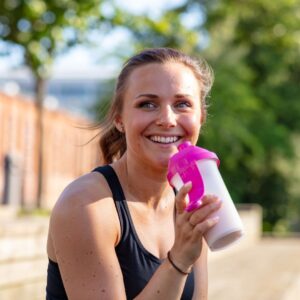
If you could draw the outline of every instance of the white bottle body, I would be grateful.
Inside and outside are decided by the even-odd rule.
[[[206,195],[210,194],[215,195],[222,200],[222,204],[221,208],[209,217],[219,216],[219,220],[217,224],[206,233],[204,237],[209,247],[213,251],[215,251],[223,249],[237,241],[243,236],[244,232],[243,226],[240,217],[223,180],[219,171],[215,160],[211,159],[202,159],[195,162],[202,177],[204,185],[204,194]],[[171,180],[172,185],[178,190],[182,187],[184,183],[181,179],[180,175],[176,173]]]

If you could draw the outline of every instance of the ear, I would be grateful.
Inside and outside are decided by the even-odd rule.
[[[120,115],[119,115],[115,118],[114,123],[114,124],[116,128],[119,132],[124,133],[124,126]]]

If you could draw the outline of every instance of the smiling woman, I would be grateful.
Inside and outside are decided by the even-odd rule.
[[[162,48],[144,50],[127,61],[118,78],[115,93],[107,119],[100,126],[100,145],[105,165],[97,168],[92,172],[77,179],[66,188],[54,207],[51,218],[48,242],[49,266],[48,270],[47,299],[207,299],[207,247],[203,239],[205,232],[215,225],[217,220],[210,215],[220,208],[220,202],[215,196],[204,196],[201,207],[189,213],[185,210],[186,202],[185,198],[192,185],[187,184],[175,195],[167,180],[167,170],[169,159],[177,150],[177,146],[184,141],[197,142],[201,126],[205,119],[206,113],[205,99],[211,87],[212,77],[210,69],[205,62],[196,60],[175,49]],[[190,224],[190,217],[197,221]]]

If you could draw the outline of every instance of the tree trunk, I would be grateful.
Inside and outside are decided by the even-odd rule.
[[[37,111],[36,130],[36,136],[37,170],[37,190],[36,207],[41,209],[42,205],[43,185],[45,180],[44,175],[44,150],[43,152],[44,146],[44,126],[43,122],[44,116],[44,107],[45,87],[45,83],[46,83],[45,79],[40,77],[36,77],[35,88],[35,102]]]

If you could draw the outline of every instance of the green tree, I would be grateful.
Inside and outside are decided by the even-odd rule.
[[[210,119],[203,132],[201,144],[217,151],[222,159],[221,169],[233,195],[236,201],[249,203],[253,202],[260,203],[264,209],[264,220],[265,230],[271,230],[280,219],[287,217],[289,204],[293,201],[289,192],[289,187],[292,179],[283,172],[279,163],[282,159],[292,163],[294,158],[293,136],[299,135],[300,123],[300,107],[298,103],[298,96],[300,92],[300,61],[299,40],[300,6],[299,1],[280,0],[275,2],[271,0],[235,1],[230,0],[214,0],[210,1],[202,1],[202,8],[206,13],[206,20],[204,27],[209,33],[209,45],[203,53],[212,65],[215,72],[216,79],[211,96]]]
[[[87,0],[83,1],[67,0],[60,1],[54,0],[2,0],[0,3],[0,38],[7,43],[7,53],[10,49],[9,44],[20,46],[24,54],[24,64],[30,68],[35,80],[35,101],[38,113],[36,128],[38,175],[37,207],[41,207],[41,199],[43,184],[43,111],[43,104],[46,79],[50,76],[53,59],[59,54],[76,44],[85,41],[88,30],[97,28],[101,30],[103,26],[108,30],[112,23],[110,19],[102,15],[102,7],[107,3],[102,0]]]

